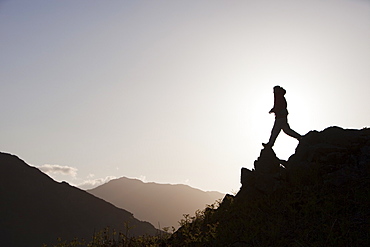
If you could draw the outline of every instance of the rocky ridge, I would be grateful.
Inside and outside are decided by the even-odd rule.
[[[296,149],[296,152],[286,161],[278,159],[273,149],[269,148],[262,149],[259,157],[254,163],[254,168],[252,171],[242,167],[241,174],[241,182],[242,186],[237,196],[241,197],[245,195],[269,194],[286,189],[286,187],[308,185],[318,183],[322,183],[328,185],[340,186],[351,180],[360,179],[368,174],[370,170],[370,129],[356,130],[348,129],[344,129],[337,127],[330,127],[320,132],[316,131],[311,131],[304,136]]]
[[[271,148],[262,149],[260,155],[254,163],[254,169],[250,170],[245,168],[241,169],[241,189],[236,195],[226,195],[220,205],[206,208],[203,213],[184,223],[180,229],[172,235],[169,246],[176,246],[180,244],[187,246],[370,246],[370,199],[370,129],[366,128],[359,130],[336,127],[329,127],[322,131],[311,131],[302,138],[293,155],[286,161],[279,159]]]

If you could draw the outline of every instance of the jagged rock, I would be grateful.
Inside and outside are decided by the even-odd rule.
[[[266,194],[270,194],[278,190],[282,185],[281,181],[280,180],[280,174],[278,173],[256,173],[256,179],[255,188],[260,191]]]
[[[234,196],[229,194],[226,194],[219,206],[219,208],[225,208],[229,207],[232,202],[234,198]]]
[[[287,163],[287,173],[288,181],[291,185],[306,184],[311,184],[326,181],[330,184],[339,186],[347,180],[355,179],[359,178],[355,174],[361,174],[364,172],[368,172],[370,159],[370,148],[366,148],[370,145],[370,129],[357,130],[347,129],[346,130],[338,127],[330,127],[320,132],[316,131],[311,131],[303,137],[297,148],[295,153],[289,159]]]
[[[275,173],[279,172],[280,162],[272,148],[265,148],[261,150],[260,155],[256,161],[254,163],[254,168],[256,172],[265,173]]]
[[[358,179],[370,172],[370,129],[366,128],[361,130],[343,129],[339,127],[330,127],[320,132],[316,131],[311,131],[304,136],[297,147],[295,153],[286,161],[279,160],[272,148],[266,148],[262,149],[259,157],[254,163],[254,171],[242,167],[241,176],[241,182],[242,186],[237,196],[240,197],[248,196],[253,197],[259,194],[270,194],[283,189],[287,186],[294,186],[318,184],[325,184],[335,186],[340,186],[350,181]],[[279,164],[284,164],[284,168]]]
[[[370,168],[370,129],[354,130],[345,130],[338,127],[331,127],[321,131],[311,131],[302,138],[294,154],[285,163],[278,159],[272,150],[262,149],[260,156],[255,162],[255,169],[251,170],[242,167],[241,174],[242,187],[236,196],[226,195],[218,209],[206,210],[203,217],[182,228],[171,237],[172,246],[183,246],[185,241],[189,241],[187,246],[295,246],[299,245],[310,246],[369,246],[370,240],[369,230],[370,224],[369,180]]]
[[[255,173],[252,171],[246,168],[242,168],[241,171],[241,184],[244,186],[253,186],[255,183]]]
[[[281,161],[276,156],[275,152],[270,148],[262,149],[259,157],[254,163],[255,169],[252,171],[246,168],[242,168],[241,177],[242,189],[242,193],[247,193],[250,197],[254,194],[262,193],[266,194],[270,194],[278,190],[283,186],[282,177],[285,177],[285,169],[280,166]]]
[[[344,168],[328,174],[327,177],[329,178],[324,182],[338,187],[339,186],[341,186],[350,181],[352,181],[360,178],[361,176],[359,173],[353,170],[352,170],[348,167],[344,167]]]

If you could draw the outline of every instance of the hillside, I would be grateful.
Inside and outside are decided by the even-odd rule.
[[[136,218],[148,221],[157,227],[173,227],[178,228],[178,222],[182,219],[184,214],[188,214],[193,215],[196,210],[203,209],[206,205],[213,204],[215,201],[223,198],[224,194],[217,192],[206,192],[184,185],[178,185],[151,183],[145,183],[139,180],[122,177],[118,179],[112,180],[105,184],[88,191],[88,192],[113,204],[118,207],[125,209],[133,213]]]
[[[209,207],[195,217],[184,220],[181,228],[173,234],[166,246],[303,246],[370,246],[370,129],[354,130],[331,127],[320,132],[312,131],[305,135],[288,161],[279,160],[272,149],[263,149],[254,164],[254,170],[242,168],[241,181],[242,187],[236,196],[226,195],[219,207]]]
[[[210,205],[193,217],[186,217],[181,220],[181,227],[169,237],[165,234],[155,238],[149,238],[144,241],[133,241],[131,246],[166,246],[170,247],[185,246],[253,246],[257,247],[268,246],[370,246],[370,129],[355,130],[331,127],[321,131],[311,131],[303,137],[292,156],[286,161],[278,159],[273,149],[262,149],[260,155],[254,163],[254,169],[241,168],[241,189],[236,195],[226,195],[220,204]],[[45,226],[56,216],[50,212],[56,204],[38,203],[35,207],[34,203],[44,197],[52,198],[53,194],[43,192],[51,180],[54,187],[64,186],[71,187],[66,184],[58,184],[43,174],[44,179],[31,179],[40,173],[36,168],[31,168],[14,156],[0,154],[0,160],[2,171],[1,184],[4,180],[13,185],[13,191],[22,194],[12,205],[17,208],[29,209],[21,203],[23,201],[33,208],[40,207],[34,215],[10,208],[12,200],[8,200],[5,204],[1,204],[1,235],[1,246],[25,246],[10,244],[9,235],[13,243],[17,237],[23,244],[28,237],[47,232],[52,225]],[[41,181],[43,186],[37,186],[38,190],[28,194],[22,192],[35,185],[26,180],[28,176],[31,181]],[[73,221],[68,227],[50,230],[51,233],[73,228],[77,233],[77,228],[88,228],[92,226],[81,225],[75,226]],[[60,204],[79,199],[75,197],[66,197],[60,192],[57,198],[64,197]],[[93,246],[127,246],[127,242],[118,245],[113,241]],[[81,221],[88,221],[98,217],[97,211]],[[29,219],[37,220],[41,219],[36,228],[32,228]],[[1,203],[7,191],[1,186]],[[11,223],[15,222],[17,227],[12,226],[12,233],[5,222]],[[58,246],[68,247],[77,245],[66,243]],[[2,163],[12,163],[10,167],[4,167]],[[16,166],[20,166],[24,169],[15,169],[16,173],[12,169]],[[85,196],[97,199],[83,191]],[[27,196],[37,194],[43,195],[37,197]],[[21,186],[22,179],[27,183]],[[49,217],[38,217],[45,214]],[[15,177],[17,183],[13,183]],[[5,198],[13,198],[9,195]]]
[[[56,182],[36,168],[30,166],[17,157],[9,154],[0,153],[0,246],[7,246],[17,247],[28,246],[40,246],[44,243],[55,243],[57,238],[61,237],[64,240],[71,240],[76,237],[90,240],[94,233],[108,226],[123,232],[127,232],[123,223],[128,223],[130,227],[134,226],[129,232],[129,236],[145,235],[143,234],[153,235],[158,232],[150,223],[140,221],[134,218],[132,214],[90,194],[82,190],[71,186],[66,183],[60,183]]]

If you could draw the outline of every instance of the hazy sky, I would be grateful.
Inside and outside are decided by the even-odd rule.
[[[1,86],[0,96],[1,110],[0,151],[17,155],[31,165],[41,167],[58,181],[65,180],[71,184],[88,189],[112,177],[134,177],[161,183],[182,183],[205,190],[236,192],[240,187],[240,168],[251,168],[262,147],[261,143],[268,140],[275,116],[268,114],[273,104],[273,86],[279,85],[286,88],[290,127],[302,134],[334,125],[346,128],[362,128],[370,125],[370,0],[257,0],[253,1],[183,0],[114,1],[92,0],[0,0],[0,64]],[[294,151],[298,141],[281,133],[274,148],[279,158],[287,159]]]

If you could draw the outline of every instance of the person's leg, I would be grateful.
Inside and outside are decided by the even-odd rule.
[[[275,144],[276,139],[280,132],[284,123],[284,119],[278,118],[279,119],[275,119],[274,125],[272,129],[270,138],[268,143],[266,144],[271,147]]]
[[[297,139],[298,140],[302,139],[301,138],[301,135],[296,132],[290,128],[289,123],[288,125],[287,117],[282,125],[282,128],[284,132],[285,133],[290,136]]]

